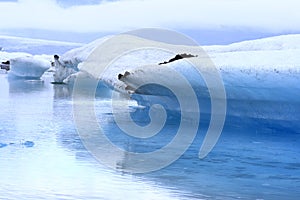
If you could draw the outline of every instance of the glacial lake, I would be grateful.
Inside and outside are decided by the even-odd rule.
[[[6,74],[0,74],[0,199],[166,199],[298,199],[300,195],[300,135],[286,130],[276,130],[268,129],[258,121],[249,127],[244,127],[237,122],[227,120],[221,136],[215,148],[203,159],[198,159],[198,153],[205,131],[205,126],[199,129],[197,137],[185,154],[168,167],[151,173],[137,174],[124,172],[107,167],[90,154],[81,141],[74,124],[73,113],[72,91],[67,85],[54,85],[50,83],[52,79],[51,74],[47,74],[40,80],[8,80]],[[135,148],[142,152],[152,151],[154,147],[165,145],[165,141],[159,137],[149,144],[140,140],[130,140],[122,136],[111,115],[110,99],[106,97],[95,97],[95,105],[99,122],[105,124],[104,130],[119,146]],[[165,129],[165,135],[176,132],[177,127],[176,123],[169,123]],[[146,114],[137,108],[127,108],[137,113],[135,118],[142,117]]]

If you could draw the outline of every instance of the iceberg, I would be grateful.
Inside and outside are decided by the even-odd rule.
[[[55,69],[54,76],[54,82],[57,83],[72,83],[69,81],[74,79],[70,77],[69,77],[74,74],[79,71],[79,67],[78,65],[87,59],[91,52],[98,46],[105,41],[108,37],[104,37],[94,41],[88,44],[71,50],[66,52],[62,56],[54,55],[54,65]]]
[[[0,61],[3,62],[4,62],[11,59],[20,57],[31,56],[31,54],[22,52],[12,52],[0,51]]]
[[[39,79],[51,66],[51,62],[43,57],[44,56],[27,56],[23,57],[19,57],[10,59],[10,69],[7,75],[11,78],[16,78],[35,79]]]
[[[59,56],[55,55],[54,56],[54,62],[55,70],[53,75],[54,79],[54,82],[52,83],[63,83],[63,80],[70,76],[78,71],[77,69],[77,65],[75,65],[71,62],[62,62],[59,60]]]
[[[8,36],[0,36],[0,41],[1,45],[0,50],[0,63],[2,63],[1,67],[2,71],[7,71],[10,69],[9,73],[9,77],[31,79],[37,79],[41,77],[45,71],[49,69],[53,60],[53,54],[62,54],[66,52],[75,48],[81,47],[84,44],[78,43],[64,42],[58,41],[54,41],[38,39],[25,38]],[[3,63],[8,63],[9,61],[9,65],[4,65]]]
[[[204,46],[203,48],[206,52],[220,74],[226,91],[227,111],[226,117],[232,119],[229,123],[254,123],[258,120],[267,124],[270,129],[275,128],[299,133],[300,128],[300,114],[297,112],[300,108],[300,87],[299,83],[300,73],[300,57],[296,56],[300,54],[300,35],[285,35],[281,36],[242,42],[224,46]],[[193,87],[199,101],[202,102],[201,111],[209,115],[210,111],[211,95],[207,88],[206,82],[200,77],[204,74],[197,74],[193,65],[198,58],[186,58],[162,65],[158,64],[171,59],[178,53],[183,53],[195,55],[199,55],[198,47],[178,45],[163,44],[175,50],[172,52],[167,52],[160,49],[144,49],[121,56],[112,63],[107,62],[104,54],[99,65],[104,64],[108,66],[100,78],[99,75],[99,69],[84,60],[78,66],[79,70],[88,74],[95,79],[105,84],[110,88],[128,95],[142,105],[148,106],[154,104],[152,102],[161,103],[171,111],[181,110],[173,94],[169,90],[165,90],[154,84],[145,84],[152,81],[160,83],[163,79],[163,84],[169,85],[180,90],[181,84],[177,83],[169,69],[173,69],[183,75],[190,83]],[[151,41],[133,36],[127,36],[126,41],[130,44],[131,39],[138,40],[142,40],[147,44],[163,45],[159,42]],[[209,66],[201,66],[202,72],[213,79]],[[82,51],[86,59],[87,51]],[[118,44],[118,48],[122,48],[122,44]]]
[[[261,120],[275,127],[299,133],[300,115],[297,111],[300,107],[300,85],[298,84],[300,76],[300,57],[296,56],[300,54],[300,35],[285,35],[219,46],[203,46],[207,56],[218,71],[222,79],[226,93],[227,109],[227,117],[237,122],[250,123]],[[180,73],[189,81],[195,92],[199,101],[201,112],[207,115],[211,115],[211,95],[202,76],[206,76],[214,80],[209,66],[199,64],[203,74],[198,74],[193,65],[200,58],[188,57],[167,63],[178,54],[206,56],[199,51],[199,47],[167,44],[127,35],[124,44],[114,44],[119,50],[135,41],[141,41],[146,44],[158,46],[167,46],[175,51],[167,51],[157,48],[148,48],[130,52],[118,57],[112,63],[106,56],[104,51],[103,55],[98,55],[99,59],[97,65],[104,65],[107,67],[99,77],[99,67],[89,64],[88,59],[97,46],[107,41],[110,37],[102,38],[91,43],[69,51],[62,55],[55,63],[56,68],[55,81],[73,84],[77,77],[98,81],[111,89],[127,95],[134,99],[142,106],[151,106],[154,102],[162,104],[169,111],[180,111],[180,106],[172,92],[154,84],[146,84],[152,81],[168,85],[179,90],[183,90],[182,85],[175,80],[173,70]]]

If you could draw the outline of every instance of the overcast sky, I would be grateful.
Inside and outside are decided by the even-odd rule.
[[[121,0],[117,1],[97,0],[89,0],[85,1],[73,0],[21,0],[17,1],[9,0],[2,0],[0,3],[1,10],[0,15],[1,20],[0,29],[21,28],[28,28],[50,30],[85,32],[97,32],[120,31],[129,30],[134,28],[151,27],[159,27],[175,29],[221,29],[225,27],[235,27],[255,29],[263,31],[273,32],[292,31],[300,31],[300,0],[191,0]]]
[[[89,42],[108,34],[113,34],[140,28],[165,28],[177,31],[191,37],[201,44],[224,44],[284,34],[296,33],[300,33],[300,1],[298,0],[0,0],[0,35],[6,35],[76,42]]]

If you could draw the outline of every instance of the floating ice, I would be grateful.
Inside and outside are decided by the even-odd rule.
[[[27,56],[25,57],[21,57],[10,59],[10,69],[8,73],[9,77],[14,78],[39,79],[42,76],[44,72],[48,70],[51,66],[51,62],[48,60],[39,56]]]
[[[21,57],[31,56],[31,54],[22,52],[10,52],[0,51],[0,61],[3,62],[4,62],[11,59]]]
[[[264,100],[277,99],[283,99],[282,95],[278,96],[277,92],[258,92],[250,88],[259,88],[273,91],[279,88],[298,88],[297,79],[298,81],[300,70],[300,57],[294,55],[299,55],[300,51],[300,35],[288,35],[283,36],[243,42],[225,46],[210,46],[204,47],[213,63],[220,72],[223,78],[224,84],[227,88],[231,87],[235,88],[228,94],[230,98],[251,98]],[[199,47],[169,45],[178,50],[173,54],[160,50],[162,49],[141,50],[124,55],[112,63],[104,73],[102,77],[97,77],[97,68],[87,67],[84,62],[79,65],[81,70],[87,72],[96,78],[99,78],[111,87],[123,93],[126,89],[134,87],[134,83],[140,83],[148,77],[157,77],[157,79],[163,78],[172,82],[175,82],[172,77],[166,77],[166,67],[171,67],[188,76],[195,83],[199,82],[193,77],[194,71],[192,65],[187,64],[192,58],[160,66],[157,64],[173,57],[178,53],[187,53],[196,54]],[[124,74],[127,70],[131,74],[123,82],[117,79],[119,74]],[[209,73],[209,69],[207,69],[203,66],[204,71]],[[159,42],[153,42],[160,46]],[[154,95],[159,91],[153,91]]]
[[[299,83],[300,73],[300,57],[295,55],[300,55],[300,35],[285,35],[274,37],[237,43],[229,45],[219,46],[204,46],[203,48],[221,75],[226,90],[227,106],[227,112],[228,116],[240,118],[262,119],[267,120],[271,119],[281,121],[283,126],[295,127],[300,120],[300,115],[295,111],[300,109],[300,87]],[[159,83],[162,79],[169,84],[171,84],[180,89],[181,85],[177,85],[176,80],[168,70],[173,69],[184,75],[193,87],[199,100],[203,102],[205,106],[201,106],[201,111],[209,113],[209,104],[202,99],[210,99],[210,94],[206,87],[205,81],[201,77],[196,71],[192,63],[196,58],[187,58],[163,65],[159,65],[159,63],[169,60],[177,54],[185,53],[199,56],[199,47],[176,45],[167,44],[167,46],[174,49],[174,53],[157,48],[151,48],[141,49],[123,55],[110,63],[100,77],[98,68],[94,66],[86,65],[85,61],[94,49],[100,44],[104,42],[108,38],[104,38],[79,48],[72,50],[61,56],[62,62],[72,63],[73,68],[80,71],[65,78],[63,82],[72,83],[78,75],[87,79],[91,78],[105,83],[108,87],[123,93],[127,93],[144,105],[149,105],[154,102],[162,103],[172,110],[179,109],[178,105],[174,100],[174,96],[167,91],[153,85],[145,87],[139,88],[140,85],[155,77]],[[154,44],[159,47],[163,43],[152,41],[148,41],[144,39],[133,36],[127,36],[126,44],[115,44],[119,49],[123,45],[127,45],[136,40],[143,40],[148,44]],[[201,65],[202,73],[209,75],[212,71],[207,65]],[[107,62],[105,51],[100,57],[99,62]],[[120,74],[124,75],[127,70],[128,75],[120,78]]]
[[[74,77],[74,75],[72,75],[79,71],[79,66],[78,66],[81,62],[85,61],[92,51],[104,41],[108,38],[105,37],[94,41],[88,44],[78,48],[73,49],[67,52],[61,56],[55,55],[55,60],[54,64],[55,68],[54,77],[54,82],[59,83],[70,83],[71,78],[67,78],[70,76]]]
[[[75,65],[71,62],[64,61],[64,62],[59,60],[59,58],[56,54],[54,57],[55,61],[54,62],[55,70],[53,75],[54,79],[54,83],[63,83],[64,79],[65,79],[69,76],[77,72],[78,71],[77,66],[78,65]]]

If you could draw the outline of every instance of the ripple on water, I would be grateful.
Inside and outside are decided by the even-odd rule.
[[[9,146],[13,146],[30,148],[34,146],[36,144],[32,141],[26,141],[22,142],[14,142],[4,143],[0,143],[0,148],[8,147]]]

